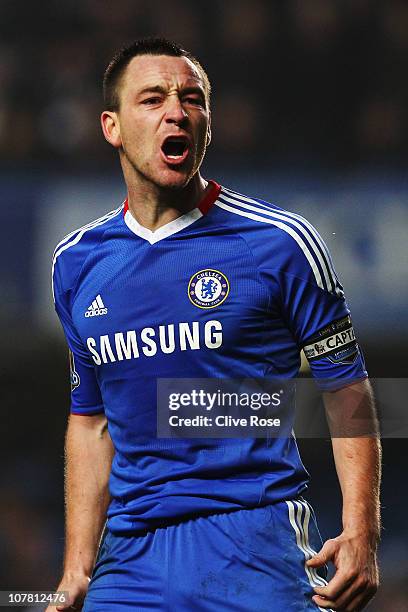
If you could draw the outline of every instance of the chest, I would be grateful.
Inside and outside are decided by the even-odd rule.
[[[155,244],[138,244],[138,249],[131,241],[120,244],[107,243],[86,261],[79,277],[72,308],[74,323],[82,338],[150,328],[157,329],[161,326],[187,324],[191,329],[198,325],[200,329],[209,321],[218,320],[233,335],[241,333],[245,327],[258,324],[267,315],[269,300],[267,289],[262,282],[255,264],[245,244],[236,239],[224,237],[218,240],[207,237],[192,240],[182,239]]]

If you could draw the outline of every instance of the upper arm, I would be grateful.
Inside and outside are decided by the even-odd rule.
[[[53,288],[55,308],[64,331],[69,350],[69,358],[71,385],[71,413],[82,415],[91,415],[105,412],[94,365],[87,349],[84,345],[72,319],[71,310],[71,303],[72,297],[69,290],[64,287],[63,274],[59,260],[56,260],[53,272]]]
[[[339,389],[332,391],[323,393],[326,415],[332,438],[361,437],[368,437],[377,436],[379,430],[372,388],[368,379],[365,379],[348,385]]]
[[[69,416],[69,426],[76,428],[80,428],[86,430],[95,431],[100,438],[108,434],[107,425],[107,419],[104,413],[100,413],[93,415],[82,415],[71,413]]]
[[[313,375],[323,389],[332,388],[365,378],[367,374],[362,353],[357,343],[348,306],[326,245],[313,227],[313,233],[305,230],[300,238],[295,240],[292,234],[281,235],[281,253],[278,264],[275,260],[273,275],[280,296],[282,315],[299,349],[304,351]]]
[[[102,443],[103,447],[107,449],[108,455],[113,455],[113,446],[108,429],[107,418],[103,413],[96,414],[91,416],[74,414],[71,413],[69,416],[67,432],[67,438],[73,438],[78,439],[91,440],[92,446],[97,442]]]

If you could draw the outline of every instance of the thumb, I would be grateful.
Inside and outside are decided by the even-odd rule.
[[[328,561],[332,559],[335,553],[336,546],[333,540],[327,540],[319,552],[315,554],[312,558],[307,561],[306,565],[309,567],[319,567],[325,565]]]
[[[73,606],[74,602],[75,601],[67,601],[66,603],[56,606],[56,610],[59,612],[63,612],[69,609]]]
[[[74,606],[76,604],[77,594],[73,589],[73,594],[69,593],[67,599],[63,603],[61,602],[56,606],[56,610],[59,612],[63,612],[70,609],[75,609]]]

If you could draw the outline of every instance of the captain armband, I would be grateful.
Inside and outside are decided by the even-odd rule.
[[[311,362],[324,358],[335,364],[353,364],[359,353],[359,348],[356,339],[350,316],[347,316],[343,318],[331,323],[324,328],[315,333],[311,338],[309,338],[303,348],[306,358]]]

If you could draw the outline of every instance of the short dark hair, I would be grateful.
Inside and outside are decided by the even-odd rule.
[[[112,111],[117,111],[120,105],[119,84],[127,66],[134,57],[141,55],[163,55],[177,57],[185,57],[191,61],[197,67],[204,82],[205,93],[208,104],[209,103],[211,87],[208,77],[204,69],[198,60],[189,52],[182,48],[179,44],[163,38],[155,37],[151,37],[137,40],[119,50],[114,56],[105,71],[103,79],[103,94],[105,109]]]

